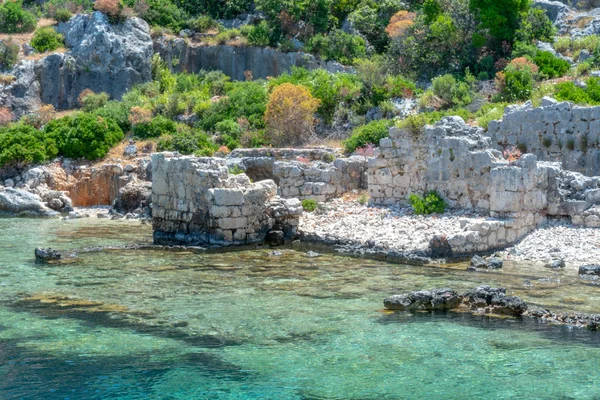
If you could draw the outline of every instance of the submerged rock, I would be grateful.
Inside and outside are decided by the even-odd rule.
[[[596,265],[588,265],[580,266],[579,269],[579,275],[600,275],[600,265],[594,264]]]
[[[430,291],[416,291],[405,294],[390,296],[384,300],[384,305],[387,309],[400,311],[409,310],[442,310],[455,308],[459,306],[461,300],[458,294],[452,289],[445,288],[443,289],[437,289]]]
[[[45,262],[52,261],[60,260],[62,257],[61,253],[57,251],[50,248],[35,248],[34,252],[36,259],[37,260]]]
[[[12,216],[39,217],[58,217],[59,213],[51,209],[44,204],[39,196],[20,189],[10,188],[6,188],[2,191],[0,191],[0,213],[8,214]]]

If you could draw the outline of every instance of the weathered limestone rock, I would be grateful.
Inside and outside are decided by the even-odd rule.
[[[220,70],[226,75],[236,80],[245,80],[245,71],[251,71],[253,78],[265,79],[270,76],[278,76],[285,72],[289,72],[292,66],[301,67],[312,69],[323,68],[331,72],[340,72],[350,70],[336,62],[326,62],[320,61],[310,54],[298,52],[283,53],[275,49],[255,46],[236,46],[224,45],[210,46],[189,44],[186,40],[179,38],[169,38],[162,36],[154,40],[154,52],[159,54],[166,62],[174,72],[183,72],[196,73],[202,70]]]
[[[464,304],[474,310],[479,310],[486,313],[507,314],[507,315],[520,316],[527,310],[527,306],[518,296],[507,296],[505,288],[493,288],[487,284],[468,291],[461,295]]]
[[[547,268],[556,269],[565,268],[565,261],[562,259],[555,259],[557,260],[552,260],[544,265]]]
[[[17,119],[38,108],[41,102],[40,97],[40,83],[36,78],[35,61],[31,60],[25,60],[13,67],[12,74],[16,78],[14,82],[4,86],[0,86],[0,107],[9,107]]]
[[[405,294],[390,296],[384,300],[384,305],[387,309],[400,311],[411,310],[439,310],[452,309],[458,307],[461,301],[458,293],[451,289],[437,289],[430,291],[416,291]]]
[[[45,205],[40,197],[32,193],[20,189],[10,188],[6,188],[0,192],[0,213],[13,216],[30,217],[48,217],[53,218],[59,216],[59,213],[51,209]]]
[[[203,245],[247,244],[263,242],[268,232],[272,230],[284,232],[285,237],[291,237],[295,235],[302,209],[299,199],[283,199],[276,196],[277,187],[271,179],[252,184],[246,174],[230,175],[225,160],[214,158],[176,157],[168,153],[153,154],[152,163],[153,189],[152,193],[154,238],[156,243],[179,243]]]
[[[600,265],[585,265],[579,267],[579,275],[595,275],[600,276]]]
[[[34,253],[36,260],[43,261],[41,262],[55,261],[60,260],[62,257],[61,253],[57,251],[50,248],[35,248]]]
[[[113,209],[119,213],[125,214],[128,213],[136,213],[140,214],[149,212],[149,205],[151,204],[152,188],[151,182],[137,180],[133,180],[123,187],[119,189],[118,195],[112,205]]]

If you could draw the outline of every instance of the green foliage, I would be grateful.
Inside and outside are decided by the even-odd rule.
[[[151,25],[169,28],[175,32],[177,32],[186,27],[189,15],[170,0],[144,0],[149,7],[141,16],[143,18]],[[133,7],[133,0],[129,0],[129,5]]]
[[[344,141],[344,145],[346,153],[352,153],[358,148],[363,147],[368,144],[372,144],[378,147],[380,139],[387,137],[389,129],[393,124],[393,121],[389,120],[377,120],[371,122],[368,124],[355,128],[349,138]]]
[[[502,81],[501,85],[500,99],[504,101],[509,101],[526,100],[532,95],[535,72],[529,64],[516,64],[510,63],[504,70],[502,74]]]
[[[329,124],[332,120],[336,109],[342,104],[353,104],[361,98],[361,93],[363,86],[357,76],[353,74],[341,73],[332,74],[322,69],[310,71],[303,68],[298,68],[292,67],[291,73],[285,73],[269,81],[269,91],[280,84],[287,83],[299,84],[308,88],[312,96],[320,100],[321,103],[318,110],[318,114]]]
[[[20,33],[31,32],[35,30],[37,22],[36,17],[31,13],[23,9],[21,1],[6,1],[2,4],[0,4],[0,33]]]
[[[301,201],[302,205],[302,206],[305,212],[311,212],[315,211],[318,207],[318,203],[313,199],[305,199]]]
[[[531,43],[536,40],[547,42],[552,42],[557,30],[549,19],[545,11],[540,8],[531,8],[521,16],[521,21],[520,28],[517,30],[516,35],[517,39],[524,42]]]
[[[333,0],[314,0],[310,1],[302,0],[256,0],[255,3],[258,10],[264,12],[274,26],[280,21],[279,18],[282,13],[288,14],[295,23],[302,21],[310,26],[311,30],[317,33],[324,33],[334,24],[335,18],[332,13]]]
[[[519,25],[521,13],[527,11],[529,7],[529,0],[469,0],[469,6],[472,12],[474,12],[479,23],[479,30],[489,32],[491,38],[499,42],[505,41],[509,43],[512,43]]]
[[[557,37],[554,43],[554,49],[559,53],[564,54],[570,50],[571,44],[571,38],[568,36]]]
[[[493,120],[498,120],[502,119],[504,113],[504,109],[507,104],[505,103],[490,103],[483,107],[478,112],[477,122],[479,126],[487,130],[489,122]]]
[[[18,60],[19,46],[11,41],[0,41],[0,69],[10,69]]]
[[[70,10],[69,10],[65,8],[61,8],[57,10],[56,10],[54,14],[54,18],[59,22],[66,22],[70,20],[73,15]]]
[[[542,77],[551,79],[564,76],[568,72],[570,68],[569,62],[552,54],[551,52],[547,51],[538,51],[533,61],[539,67],[539,71]]]
[[[519,41],[514,43],[513,49],[511,54],[511,58],[526,57],[530,59],[534,59],[539,51],[535,45],[525,42]]]
[[[354,59],[365,57],[366,53],[365,40],[358,36],[348,34],[340,30],[336,30],[326,35],[316,35],[310,39],[306,45],[306,49],[310,52],[318,55],[325,60],[335,60],[343,64],[351,65]]]
[[[40,163],[56,156],[58,152],[55,141],[47,139],[43,133],[29,125],[18,123],[0,129],[0,166],[11,165],[21,166],[32,163]]]
[[[132,132],[134,136],[145,139],[148,138],[155,138],[164,135],[172,134],[176,133],[177,127],[174,121],[162,116],[158,116],[151,119],[151,121],[137,124],[133,127]]]
[[[586,85],[585,89],[575,85],[573,82],[562,82],[555,85],[555,99],[563,101],[570,101],[577,104],[590,105],[600,105],[600,78],[592,77],[586,80]]]
[[[272,32],[271,29],[266,21],[261,21],[260,23],[251,26],[246,36],[250,45],[261,46],[266,46],[270,45]]]
[[[36,30],[31,41],[31,46],[37,51],[41,53],[48,51],[52,51],[60,47],[64,46],[64,37],[60,34],[55,31],[53,27],[45,27]]]
[[[89,112],[96,110],[106,105],[110,97],[107,93],[103,92],[99,93],[93,93],[93,92],[80,99],[81,106],[84,111]]]
[[[391,16],[397,11],[403,8],[401,4],[394,5],[390,8],[384,8],[382,2],[376,3],[367,1],[362,3],[353,11],[348,15],[348,19],[356,30],[367,39],[370,45],[374,47],[376,51],[381,52],[385,51],[389,43],[389,38],[385,30]]]
[[[412,135],[417,136],[422,133],[423,129],[427,125],[428,121],[427,116],[423,114],[414,114],[409,116],[403,120],[396,122],[396,126],[400,129],[405,130],[412,134]]]
[[[129,114],[129,109],[131,108],[126,100],[120,101],[113,100],[108,102],[103,106],[95,109],[92,114],[107,119],[111,119],[115,121],[119,126],[123,132],[127,132],[131,129],[131,125],[128,118]]]
[[[450,73],[442,76],[437,77],[432,80],[432,87],[433,93],[441,99],[442,99],[446,107],[460,107],[468,105],[472,102],[472,94],[469,85],[465,82],[457,81]]]
[[[187,21],[188,28],[200,33],[203,33],[209,30],[214,29],[220,29],[220,24],[215,20],[211,17],[207,15],[199,15],[194,18]]]
[[[236,17],[240,13],[250,10],[252,2],[251,0],[175,0],[175,4],[190,14],[207,14],[214,18],[223,18],[227,19]]]
[[[157,144],[157,151],[177,151],[184,155],[193,154],[199,156],[211,156],[217,148],[217,145],[213,143],[208,135],[203,131],[191,128],[187,126],[179,124],[174,131],[160,137]]]
[[[87,113],[80,113],[72,117],[68,116],[63,118],[51,121],[44,127],[44,132],[47,138],[55,141],[59,155],[71,158],[84,158],[89,160],[93,160],[105,157],[111,147],[123,140],[124,136],[122,131],[116,122],[109,118],[104,118]]]
[[[444,200],[440,197],[438,193],[434,191],[429,191],[424,197],[414,194],[410,194],[409,199],[410,203],[416,215],[428,215],[434,213],[443,213],[446,208],[446,204]]]

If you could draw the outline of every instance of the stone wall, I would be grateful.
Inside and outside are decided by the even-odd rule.
[[[169,153],[154,154],[152,160],[153,188],[152,192],[154,241],[159,244],[180,243],[198,245],[247,244],[263,242],[269,231],[280,231],[288,237],[295,235],[302,210],[300,201],[296,199],[282,199],[276,196],[277,187],[272,180],[251,183],[246,174],[230,175],[224,159],[211,158],[175,157]]]
[[[335,158],[333,151],[324,151],[320,149],[296,149],[280,149],[272,154],[266,153],[269,149],[243,149],[243,151],[233,151],[227,159],[228,166],[239,168],[254,181],[266,179],[272,179],[278,186],[278,195],[285,198],[313,199],[320,202],[326,201],[344,194],[353,190],[367,189],[367,171],[368,165],[367,158],[358,156],[346,158]],[[318,160],[330,158],[334,160],[329,162]],[[299,156],[304,161],[296,161]]]
[[[408,204],[409,195],[413,193],[421,195],[432,190],[436,190],[451,208],[473,209],[490,214],[489,220],[484,222],[463,221],[464,232],[447,237],[434,237],[430,244],[435,255],[465,253],[502,248],[518,240],[546,221],[547,216],[571,217],[575,223],[588,226],[600,225],[600,213],[589,208],[600,203],[600,177],[586,177],[579,173],[563,170],[559,163],[539,162],[534,154],[525,154],[517,160],[507,161],[498,150],[492,149],[490,139],[484,136],[481,129],[468,126],[460,117],[448,117],[433,126],[425,127],[418,136],[408,131],[391,128],[389,138],[380,140],[381,154],[370,160],[368,173],[369,191],[374,205]]]
[[[277,178],[280,195],[285,198],[295,197],[301,199],[313,199],[319,202],[323,202],[340,196],[353,190],[367,189],[367,181],[366,177],[368,164],[364,156],[354,156],[347,158],[338,158],[332,163],[320,162],[306,163],[294,161],[290,162],[276,161],[273,166],[273,174]]]
[[[245,71],[251,71],[254,79],[265,79],[270,76],[276,77],[285,72],[289,72],[293,66],[311,69],[323,68],[331,72],[345,71],[347,68],[336,62],[323,62],[318,60],[310,54],[298,52],[285,53],[272,48],[249,46],[215,45],[217,46],[194,45],[183,39],[179,38],[170,39],[165,37],[159,37],[154,42],[154,49],[174,72],[183,72],[196,73],[202,70],[218,70],[235,80],[245,80]]]
[[[507,108],[501,121],[490,121],[487,134],[491,137],[495,148],[502,149],[514,147],[536,155],[540,160],[561,162],[564,169],[580,172],[590,176],[600,175],[600,107],[579,107],[567,102],[557,102],[548,98],[544,98],[541,107],[533,108],[530,103],[520,106],[511,106]]]

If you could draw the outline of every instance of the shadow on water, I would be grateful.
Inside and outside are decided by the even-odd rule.
[[[46,354],[42,352],[25,351],[16,339],[0,340],[0,392],[3,400],[24,399],[68,399],[125,398],[163,398],[161,393],[154,393],[154,385],[164,380],[166,374],[174,370],[187,370],[200,378],[222,379],[228,381],[245,381],[250,375],[236,366],[222,361],[212,355],[204,353],[191,353],[164,361],[156,361],[148,355],[142,355],[138,357],[101,357],[69,359],[58,358],[53,354]]]
[[[382,315],[376,321],[382,324],[406,324],[430,322],[434,323],[443,322],[449,322],[485,330],[517,330],[535,332],[545,338],[557,342],[568,344],[577,343],[600,348],[600,332],[570,326],[546,323],[534,318],[522,317],[517,318],[485,315],[475,315],[469,312],[438,311],[430,312],[395,312]]]

